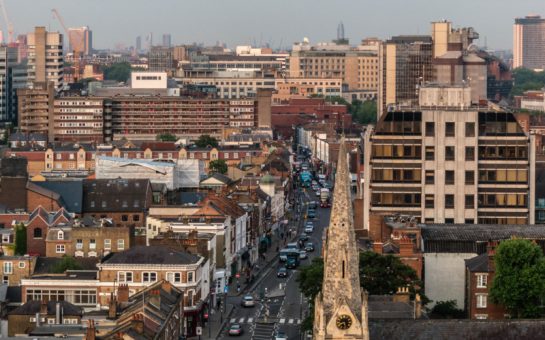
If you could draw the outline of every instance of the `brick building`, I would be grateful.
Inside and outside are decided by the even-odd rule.
[[[10,286],[20,286],[21,279],[30,277],[34,271],[34,268],[36,264],[37,257],[33,256],[0,256],[0,265],[2,269],[2,283]]]
[[[35,328],[37,324],[46,324],[50,325],[54,324],[75,325],[81,324],[81,319],[83,315],[83,311],[78,307],[66,301],[30,301],[8,313],[8,336],[12,337],[18,335],[27,335]],[[41,320],[36,320],[37,315]]]
[[[26,209],[26,190],[25,190],[28,173],[27,172],[27,160],[21,157],[15,157],[11,158],[0,158],[0,204],[5,206],[6,209]],[[14,193],[18,193],[15,196]]]
[[[47,210],[40,206],[32,212],[26,225],[27,229],[27,252],[32,255],[46,256],[46,240],[48,229],[51,227],[63,224],[68,224],[72,222],[72,217],[64,208],[60,208],[57,210]]]

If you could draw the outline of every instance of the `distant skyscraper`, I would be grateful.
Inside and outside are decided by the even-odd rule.
[[[171,46],[171,35],[169,34],[163,34],[162,39],[162,46],[165,47],[170,48]]]
[[[93,50],[92,45],[92,31],[86,26],[83,27],[75,28],[69,28],[68,31],[69,36],[68,47],[68,52],[74,52],[77,48],[77,51],[83,55],[91,55]]]
[[[149,49],[150,51],[153,45],[153,33],[151,32],[147,35],[146,39],[148,51]]]
[[[41,82],[39,83],[53,82],[56,89],[60,89],[63,84],[63,70],[64,66],[63,49],[63,35],[57,32],[47,32],[45,27],[36,27],[34,32],[27,34],[28,54],[28,78],[29,82]]]
[[[514,29],[513,52],[514,56],[513,63],[513,68],[522,67],[533,69],[545,69],[545,20],[539,16],[527,16],[524,18],[519,18],[515,19]]]
[[[142,40],[141,36],[137,36],[136,39],[136,47],[135,45],[136,52],[140,52],[142,49]]]
[[[344,26],[343,22],[340,22],[337,29],[337,40],[344,40],[345,38],[344,30]]]
[[[12,69],[17,63],[17,48],[8,47],[4,45],[0,47],[0,121],[4,122],[9,121],[16,122],[16,116],[17,108],[15,100],[16,99],[15,92],[13,88],[12,73]]]

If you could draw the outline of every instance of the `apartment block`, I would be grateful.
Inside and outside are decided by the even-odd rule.
[[[471,104],[471,89],[467,86],[451,86],[429,85],[420,89],[420,106],[390,111],[382,116],[374,129],[368,129],[365,134],[364,228],[368,228],[370,216],[399,213],[414,216],[423,223],[534,224],[535,178],[535,149],[534,136],[524,132],[512,113],[504,111],[496,106],[479,107]]]
[[[533,15],[522,18],[516,18],[513,30],[514,35],[513,40],[513,68],[523,67],[531,69],[536,69],[540,70],[545,69],[545,18],[542,18],[538,15]]]
[[[172,49],[170,47],[156,46],[152,46],[149,52],[148,59],[148,70],[152,72],[169,72],[174,70],[174,65]]]
[[[74,28],[68,28],[69,40],[69,44],[68,51],[71,53],[77,51],[81,55],[88,56],[93,53],[93,46],[92,31],[86,26],[82,27]],[[73,46],[72,41],[74,44]]]
[[[34,32],[27,34],[28,54],[28,81],[32,86],[32,82],[44,83],[45,82],[53,82],[56,89],[59,90],[63,84],[63,70],[64,66],[63,49],[63,35],[57,32],[48,32],[45,27],[36,27]]]
[[[104,143],[104,134],[103,99],[90,97],[59,97],[53,101],[53,141],[69,142],[88,143],[94,142],[99,143]]]
[[[13,83],[13,78],[12,69],[17,63],[17,48],[5,46],[0,46],[0,121],[7,122],[5,121],[15,122],[17,115],[16,92]]]
[[[17,89],[18,101],[18,125],[20,130],[23,134],[40,133],[48,136],[48,140],[53,140],[54,131],[53,118],[53,104],[55,92],[55,86],[54,82],[33,83],[32,88],[22,89]]]

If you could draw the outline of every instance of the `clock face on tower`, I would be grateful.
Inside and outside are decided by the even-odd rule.
[[[350,316],[348,315],[342,314],[344,315],[339,315],[336,320],[336,325],[339,329],[344,330],[345,330],[351,327],[352,323],[352,320]]]

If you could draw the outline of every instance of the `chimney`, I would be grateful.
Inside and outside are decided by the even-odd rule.
[[[374,252],[379,254],[383,254],[383,243],[381,242],[374,242],[373,245],[373,250]]]
[[[117,291],[117,301],[120,303],[124,303],[128,302],[129,298],[129,289],[127,284],[120,284]]]
[[[144,323],[143,316],[140,314],[135,314],[133,317],[131,324],[131,328],[139,334],[143,334],[144,332]]]
[[[46,300],[42,300],[40,307],[40,314],[45,316],[46,315],[48,314],[48,305]]]
[[[495,272],[495,264],[494,259],[495,253],[495,249],[498,245],[498,242],[496,241],[489,240],[487,245],[488,263],[488,268],[489,272]]]
[[[55,324],[59,325],[60,323],[61,325],[61,306],[60,302],[57,302],[55,305]]]
[[[113,292],[112,292],[110,296],[110,299],[108,313],[108,319],[116,319],[117,315],[117,305],[116,298]]]
[[[410,303],[410,299],[409,288],[407,287],[399,287],[396,293],[393,297],[393,302],[397,302]]]
[[[166,292],[170,294],[172,291],[172,287],[171,283],[165,280],[163,280],[161,286],[162,289]]]
[[[95,326],[93,318],[88,320],[88,325],[86,333],[85,340],[95,340],[96,334]]]
[[[402,256],[410,256],[414,255],[414,246],[412,242],[409,238],[405,237],[402,237],[399,241],[399,255]]]

